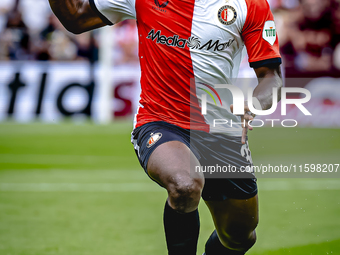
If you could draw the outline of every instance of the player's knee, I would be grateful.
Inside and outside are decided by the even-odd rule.
[[[171,206],[176,210],[180,212],[187,212],[195,209],[198,205],[203,187],[204,183],[203,179],[197,178],[198,179],[192,178],[178,177],[180,178],[175,178],[171,185],[169,185],[168,190]]]
[[[251,230],[253,231],[235,231],[223,234],[220,237],[221,241],[223,245],[230,249],[245,252],[247,251],[255,244],[256,240],[256,234],[255,230]]]

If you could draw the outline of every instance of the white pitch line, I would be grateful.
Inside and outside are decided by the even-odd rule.
[[[0,154],[0,163],[31,163],[48,164],[52,164],[50,163],[61,165],[73,163],[86,162],[100,161],[103,162],[111,162],[114,160],[130,160],[131,158],[130,156],[98,155],[71,155],[49,154]]]
[[[292,190],[340,190],[340,179],[333,179],[332,180],[326,179],[298,179],[280,180],[276,180],[272,181],[268,179],[262,179],[259,183],[259,190],[268,191]]]
[[[162,188],[158,187],[154,184],[150,183],[119,183],[115,184],[111,183],[0,183],[0,191],[15,192],[155,192],[162,191]]]
[[[164,190],[154,183],[135,182],[137,183],[0,183],[0,192],[161,192]],[[270,181],[266,180],[259,184],[259,191],[273,191],[296,190],[340,190],[340,180],[295,180],[280,180]]]

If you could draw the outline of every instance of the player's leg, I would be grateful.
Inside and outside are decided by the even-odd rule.
[[[147,164],[147,169],[149,176],[166,189],[168,193],[168,197],[164,211],[164,225],[168,250],[170,255],[196,255],[197,243],[199,231],[199,218],[197,208],[200,200],[201,194],[204,184],[204,178],[202,174],[191,171],[195,166],[199,165],[197,158],[184,143],[177,141],[171,141],[159,145],[152,153]]]
[[[202,196],[210,210],[216,229],[206,243],[206,255],[234,255],[243,254],[252,247],[256,240],[255,228],[258,222],[258,212],[257,185],[255,177],[252,173],[236,173],[232,172],[213,176],[212,174],[207,175],[205,181],[205,186],[202,192]],[[202,155],[201,166],[211,166],[215,165],[224,166],[233,166],[239,169],[243,166],[251,166],[252,161],[248,143],[242,145],[240,137],[233,137],[222,134],[202,134],[194,141],[198,141],[196,147],[199,148]]]
[[[195,166],[200,165],[194,154],[190,150],[184,143],[177,141],[169,141],[171,142],[164,143],[158,146],[153,152],[148,160],[147,169],[149,176],[166,189],[169,195],[168,200],[170,207],[181,213],[188,213],[194,211],[198,205],[204,184],[204,177],[202,173],[196,172],[193,170]]]
[[[229,198],[223,201],[205,201],[211,213],[216,229],[210,237],[206,244],[206,255],[232,255],[245,254],[254,244],[256,240],[256,236],[255,229],[258,223],[258,197],[256,196],[246,199],[235,199]]]

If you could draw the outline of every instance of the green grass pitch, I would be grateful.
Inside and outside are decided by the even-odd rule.
[[[64,124],[58,125],[0,123],[0,255],[126,255],[166,255],[166,250],[162,224],[162,212],[167,193],[148,179],[139,165],[130,142],[131,123],[119,122],[108,126]],[[340,254],[340,179],[307,179],[299,178],[281,179],[259,178],[260,221],[257,231],[259,240],[248,255],[303,255]],[[286,128],[258,128],[250,133],[250,146],[255,164],[266,163],[278,164],[333,163],[340,163],[340,129]],[[198,255],[202,254],[205,241],[213,230],[213,224],[203,200],[200,205],[201,229],[198,250]]]

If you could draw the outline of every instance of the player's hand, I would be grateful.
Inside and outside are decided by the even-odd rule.
[[[253,120],[255,116],[255,114],[251,113],[251,112],[246,103],[245,102],[244,111],[244,115],[241,115],[242,126],[243,128],[242,132],[242,136],[241,140],[242,144],[245,144],[246,142],[246,140],[248,129],[251,130],[253,130],[253,127],[248,124],[248,122]],[[232,113],[233,111],[233,105],[230,105],[230,109]]]

